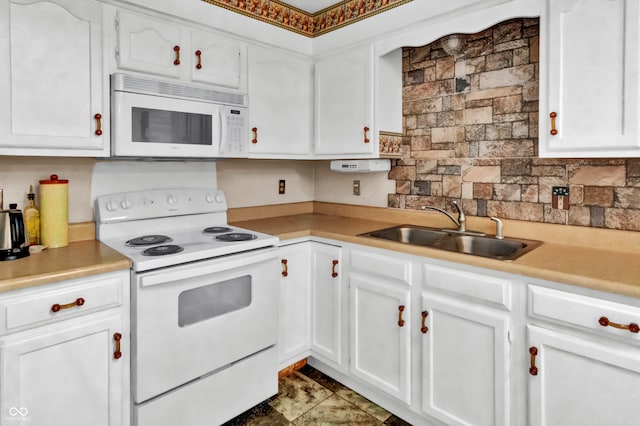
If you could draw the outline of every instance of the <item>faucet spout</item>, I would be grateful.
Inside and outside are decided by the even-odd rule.
[[[432,210],[437,211],[447,216],[456,226],[460,231],[460,226],[461,226],[460,222],[454,218],[451,214],[444,210],[434,206],[430,206],[426,205],[428,206],[422,206],[423,211],[424,210]]]

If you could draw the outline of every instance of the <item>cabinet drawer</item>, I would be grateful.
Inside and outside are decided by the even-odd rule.
[[[532,318],[542,319],[563,325],[578,327],[586,330],[590,330],[609,335],[628,337],[640,342],[640,333],[631,331],[640,324],[640,308],[632,306],[600,299],[533,285],[528,285],[528,315]]]
[[[385,277],[402,281],[410,284],[411,262],[404,260],[369,252],[357,250],[352,250],[350,266],[352,271],[373,275]]]
[[[511,282],[508,280],[465,271],[461,271],[430,265],[425,265],[424,270],[424,280],[426,288],[436,289],[442,291],[456,294],[466,298],[488,302],[493,305],[509,310],[512,308],[511,286]]]
[[[1,332],[13,331],[33,325],[42,325],[75,316],[119,306],[123,303],[122,298],[125,274],[117,274],[89,280],[85,279],[73,281],[68,284],[52,285],[47,290],[37,289],[29,289],[23,292],[18,291],[15,297],[9,295],[0,299],[0,312],[2,312],[2,325]]]

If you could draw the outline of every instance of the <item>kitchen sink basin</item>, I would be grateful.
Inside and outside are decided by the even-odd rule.
[[[424,246],[448,251],[461,253],[501,260],[512,260],[532,250],[543,243],[539,241],[519,239],[500,239],[489,236],[470,235],[457,231],[424,227],[409,225],[402,225],[362,234],[359,236],[373,237],[406,244]]]
[[[442,230],[423,227],[419,227],[407,225],[389,228],[372,232],[364,235],[408,244],[421,245],[429,245],[434,242],[450,235],[448,232]]]
[[[466,235],[453,235],[453,236],[434,242],[430,247],[456,252],[497,259],[504,260],[512,260],[531,250],[541,244],[542,242],[507,239],[498,239],[490,237],[486,237]]]

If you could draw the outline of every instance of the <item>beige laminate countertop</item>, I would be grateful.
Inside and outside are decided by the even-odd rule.
[[[0,292],[51,283],[103,273],[130,268],[131,263],[128,258],[96,240],[71,242],[68,246],[54,249],[47,249],[39,253],[33,253],[29,256],[21,259],[0,262]]]
[[[422,247],[358,236],[360,234],[408,222],[390,222],[328,214],[308,213],[294,215],[232,222],[237,226],[279,236],[283,240],[307,236],[314,236],[386,249],[510,273],[635,297],[640,297],[640,254],[633,252],[615,251],[588,245],[583,246],[563,244],[556,242],[546,242],[541,246],[512,261],[504,261]]]

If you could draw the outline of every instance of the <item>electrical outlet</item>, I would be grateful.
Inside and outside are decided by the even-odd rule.
[[[278,194],[285,194],[285,180],[283,179],[281,180],[279,180],[278,190]]]
[[[553,186],[552,189],[552,208],[557,209],[569,210],[569,187],[559,186]]]
[[[360,196],[360,180],[353,180],[353,195],[358,196]]]

